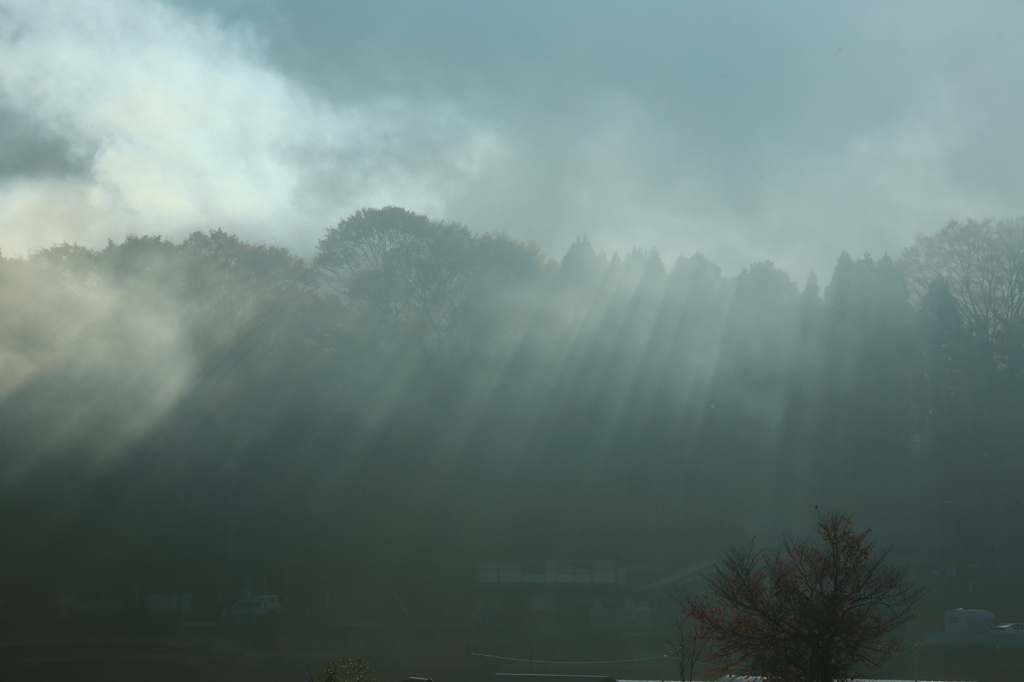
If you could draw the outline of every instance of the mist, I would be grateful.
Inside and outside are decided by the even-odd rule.
[[[189,594],[188,615],[214,625],[262,578],[262,593],[280,593],[290,614],[266,633],[280,646],[309,647],[321,631],[334,632],[344,653],[375,630],[373,650],[395,671],[414,664],[382,644],[395,634],[437,644],[436,670],[455,664],[446,639],[470,625],[479,648],[498,651],[530,632],[544,633],[553,656],[582,657],[615,633],[601,628],[580,639],[598,621],[572,605],[535,613],[511,596],[474,596],[473,567],[543,561],[614,567],[623,580],[648,582],[641,638],[621,656],[643,650],[672,619],[671,576],[687,566],[706,566],[723,547],[760,533],[807,527],[821,507],[852,509],[875,527],[934,589],[933,614],[964,596],[1012,610],[1024,601],[1012,578],[1024,541],[1004,506],[1017,495],[1020,433],[1019,263],[1024,241],[1020,220],[955,223],[916,239],[898,258],[840,255],[823,289],[812,275],[803,285],[769,261],[754,262],[732,277],[699,253],[666,264],[654,249],[607,255],[580,238],[556,259],[533,244],[388,206],[357,211],[325,232],[308,263],[280,247],[252,244],[222,231],[196,232],[180,242],[132,235],[99,251],[64,243],[0,264],[4,327],[2,395],[5,574],[4,610],[14,631],[43,613],[65,628],[93,622],[90,589],[120,608],[104,627],[166,628],[176,621],[156,605],[170,589]],[[972,562],[967,585],[933,578],[936,562]],[[441,632],[429,639],[415,628],[431,624]],[[217,637],[252,635],[238,626]]]
[[[1020,7],[1003,4],[812,5],[523,3],[518,5],[105,0],[69,4],[0,0],[0,672],[44,680],[68,660],[82,679],[306,679],[337,657],[366,657],[381,682],[418,677],[494,682],[493,673],[591,674],[629,680],[677,679],[665,644],[678,632],[680,595],[706,589],[705,573],[730,548],[809,534],[824,513],[849,514],[929,595],[906,635],[917,652],[858,675],[1013,680],[1024,647],[959,647],[943,640],[943,612],[964,606],[1024,621],[1021,441],[1024,436],[1024,206],[1020,194]]]

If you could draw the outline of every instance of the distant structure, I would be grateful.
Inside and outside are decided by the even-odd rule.
[[[620,562],[609,560],[545,560],[479,561],[475,573],[475,600],[473,616],[479,627],[524,627],[540,631],[614,629],[645,631],[660,622],[670,622],[678,612],[678,606],[671,597],[672,591],[701,579],[704,570],[714,565],[715,560],[705,559],[681,568],[660,562]]]
[[[572,675],[562,674],[514,674],[498,673],[489,678],[489,682],[618,682],[609,676]]]
[[[979,633],[988,634],[994,627],[994,615],[986,610],[957,608],[959,609],[944,611],[945,632],[962,634],[971,633]]]
[[[944,611],[944,632],[924,632],[924,643],[939,644],[979,644],[1020,647],[1024,645],[1024,624],[1015,622],[995,626],[994,616],[991,612],[980,609],[958,609]]]

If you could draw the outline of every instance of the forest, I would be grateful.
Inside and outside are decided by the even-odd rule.
[[[99,250],[64,243],[0,262],[0,590],[4,614],[40,612],[46,596],[63,587],[127,586],[163,571],[206,576],[229,591],[262,580],[309,616],[378,618],[400,584],[402,610],[421,618],[465,618],[470,608],[458,594],[479,558],[623,556],[646,547],[710,547],[747,539],[752,518],[813,518],[816,505],[870,519],[934,522],[959,534],[970,562],[1006,568],[1006,587],[1024,560],[1021,487],[1024,476],[1024,219],[954,221],[890,256],[840,254],[826,283],[812,275],[803,284],[765,260],[730,276],[699,253],[666,263],[655,249],[607,255],[580,237],[559,259],[536,245],[389,207],[361,210],[327,230],[308,261],[272,245],[248,243],[222,230],[195,233],[177,244],[158,236],[130,235]]]

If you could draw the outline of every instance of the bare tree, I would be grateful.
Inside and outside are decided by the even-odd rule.
[[[680,682],[691,682],[695,679],[694,674],[703,657],[705,646],[704,640],[698,639],[694,628],[688,628],[685,621],[681,619],[675,620],[676,637],[666,640],[676,666]],[[682,605],[686,601],[681,597],[676,597],[677,601]]]
[[[705,657],[721,674],[741,666],[746,674],[763,676],[772,682],[831,682],[848,679],[853,665],[878,664],[902,650],[902,642],[891,633],[915,619],[925,591],[909,582],[905,569],[886,564],[886,552],[874,552],[873,543],[864,543],[870,531],[854,532],[850,517],[834,512],[819,518],[818,531],[822,543],[784,537],[779,551],[757,550],[753,544],[728,551],[708,576],[711,596],[689,597],[682,612],[698,623],[696,638],[706,644]]]
[[[914,245],[904,250],[899,260],[915,293],[921,298],[936,279],[944,280],[957,303],[960,314],[973,334],[988,340],[1024,322],[1024,217],[997,221],[990,220],[961,222],[953,221],[935,235],[918,235]]]

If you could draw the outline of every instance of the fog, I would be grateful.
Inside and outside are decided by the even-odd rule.
[[[679,618],[678,592],[703,589],[702,574],[728,547],[809,533],[822,512],[850,513],[930,594],[908,635],[917,650],[871,675],[1012,679],[1018,649],[968,651],[934,643],[947,608],[988,608],[1001,621],[1024,620],[1024,539],[1019,524],[1024,405],[1024,226],[1020,192],[1020,6],[930,3],[829,8],[807,4],[385,4],[100,0],[70,4],[0,1],[0,602],[0,672],[42,680],[71,656],[83,679],[301,679],[338,655],[367,657],[382,682],[415,676],[485,682],[493,672],[557,672],[675,680],[665,646]],[[270,594],[282,610],[246,621],[236,605]]]

